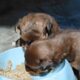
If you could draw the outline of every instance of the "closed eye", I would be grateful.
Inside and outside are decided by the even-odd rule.
[[[41,67],[42,66],[37,66],[33,67],[35,66],[30,66],[26,65],[25,68],[26,66],[26,70],[30,70],[34,71],[40,69]]]
[[[35,33],[41,33],[37,30],[31,30]]]
[[[28,65],[25,65],[26,70],[28,70],[35,71],[28,66]]]

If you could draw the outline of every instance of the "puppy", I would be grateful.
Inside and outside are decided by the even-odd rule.
[[[17,40],[17,42],[19,46],[27,44],[29,45],[30,44],[34,41],[36,40],[40,40],[50,38],[52,35],[53,37],[60,32],[60,28],[58,24],[55,19],[51,16],[47,14],[43,13],[29,13],[26,17],[25,15],[22,19],[21,18],[17,24],[16,29],[17,32],[20,32],[21,38],[19,40],[19,44]]]
[[[26,70],[30,72],[30,73],[36,75],[34,74],[39,74],[44,73],[49,71],[53,68],[57,67],[64,59],[68,59],[71,63],[73,67],[79,70],[80,70],[80,32],[76,31],[71,31],[67,32],[64,32],[57,35],[53,38],[52,39],[44,40],[39,40],[34,42],[29,46],[28,47],[25,53],[25,62]]]

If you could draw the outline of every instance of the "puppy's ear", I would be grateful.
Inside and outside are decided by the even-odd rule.
[[[45,29],[46,32],[49,36],[52,32],[52,24],[50,23],[49,22]]]
[[[56,20],[53,18],[52,23],[52,32],[55,34],[53,35],[60,33],[61,31],[60,27]]]
[[[66,59],[67,55],[68,54],[62,51],[58,51],[60,52],[56,52],[54,55],[53,59],[52,59],[55,64],[56,65],[60,63],[65,59]]]
[[[64,42],[65,44],[64,49],[64,53],[66,53],[66,59],[71,62],[73,62],[75,59],[75,55],[76,57],[75,52],[72,46],[73,42],[72,38],[68,38],[66,43],[66,39]]]
[[[70,53],[68,56],[67,54],[67,59],[70,63],[71,62],[75,61],[75,56],[76,56],[74,52]]]
[[[20,25],[21,19],[20,19],[18,23],[16,25],[16,29],[14,30],[18,33],[21,33]]]
[[[52,19],[54,20],[49,21],[46,27],[45,28],[44,34],[46,35],[46,34],[50,37],[52,37],[56,35],[57,34],[61,33],[62,29],[61,31],[60,27],[56,21],[57,20]]]
[[[16,26],[16,32],[19,33],[20,33],[20,26],[18,26],[20,25]]]
[[[72,54],[72,39],[68,38],[69,39],[65,39],[63,40],[63,44],[62,44],[57,48],[56,49],[56,53],[54,54],[53,61],[57,62],[55,63],[60,63],[61,62],[65,59],[69,59],[67,60],[72,61],[74,60],[74,54]]]

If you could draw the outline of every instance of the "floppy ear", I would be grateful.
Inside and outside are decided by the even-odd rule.
[[[52,25],[52,32],[55,34],[53,35],[60,33],[61,31],[60,27],[56,19],[53,17],[50,21]]]
[[[71,52],[68,56],[67,54],[67,59],[69,62],[73,62],[75,60],[75,56],[76,56],[74,52]]]
[[[21,20],[21,18],[16,25],[16,29],[15,30],[16,32],[21,34],[20,24]]]
[[[68,38],[69,39],[65,39],[63,42],[63,44],[62,44],[57,48],[56,49],[56,53],[54,54],[53,61],[57,62],[58,63],[59,63],[65,59],[68,59],[69,61],[73,61],[75,56],[73,52],[72,54],[72,39]]]
[[[64,49],[62,57],[63,58],[67,59],[69,62],[73,62],[75,59],[75,55],[76,57],[74,50],[73,52],[72,48],[68,47],[69,48]]]
[[[53,35],[60,33],[61,31],[60,27],[57,21],[53,18],[52,21],[52,32],[55,34]]]
[[[46,32],[49,36],[52,32],[52,24],[50,23],[49,22],[45,29],[45,34]]]
[[[72,46],[73,44],[73,39],[72,38],[68,38],[67,42],[65,41],[66,44],[65,47],[67,54],[66,59],[67,57],[68,61],[73,62],[75,59],[75,55],[76,57],[75,52]]]
[[[64,42],[65,43],[64,50],[63,51],[65,55],[66,53],[65,57],[69,62],[73,62],[75,59],[75,52],[73,48],[72,47],[73,42],[72,38],[68,38],[66,43],[66,39]],[[63,56],[64,56],[64,55],[63,54]]]
[[[55,36],[55,35],[60,33],[61,31],[60,27],[54,18],[52,21],[48,22],[47,26],[45,28],[44,32],[45,36],[46,34],[51,37]]]
[[[20,33],[20,26],[16,26],[15,32],[16,31],[18,33]]]
[[[61,51],[56,52],[54,55],[53,59],[52,59],[54,63],[55,61],[55,64],[59,64],[60,63],[65,59],[67,58],[67,52],[65,52],[61,50]]]

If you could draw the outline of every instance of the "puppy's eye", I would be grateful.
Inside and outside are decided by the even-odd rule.
[[[25,65],[25,69],[28,70],[35,71],[28,66],[28,65]]]
[[[39,31],[37,30],[31,30],[35,33],[39,33]]]

